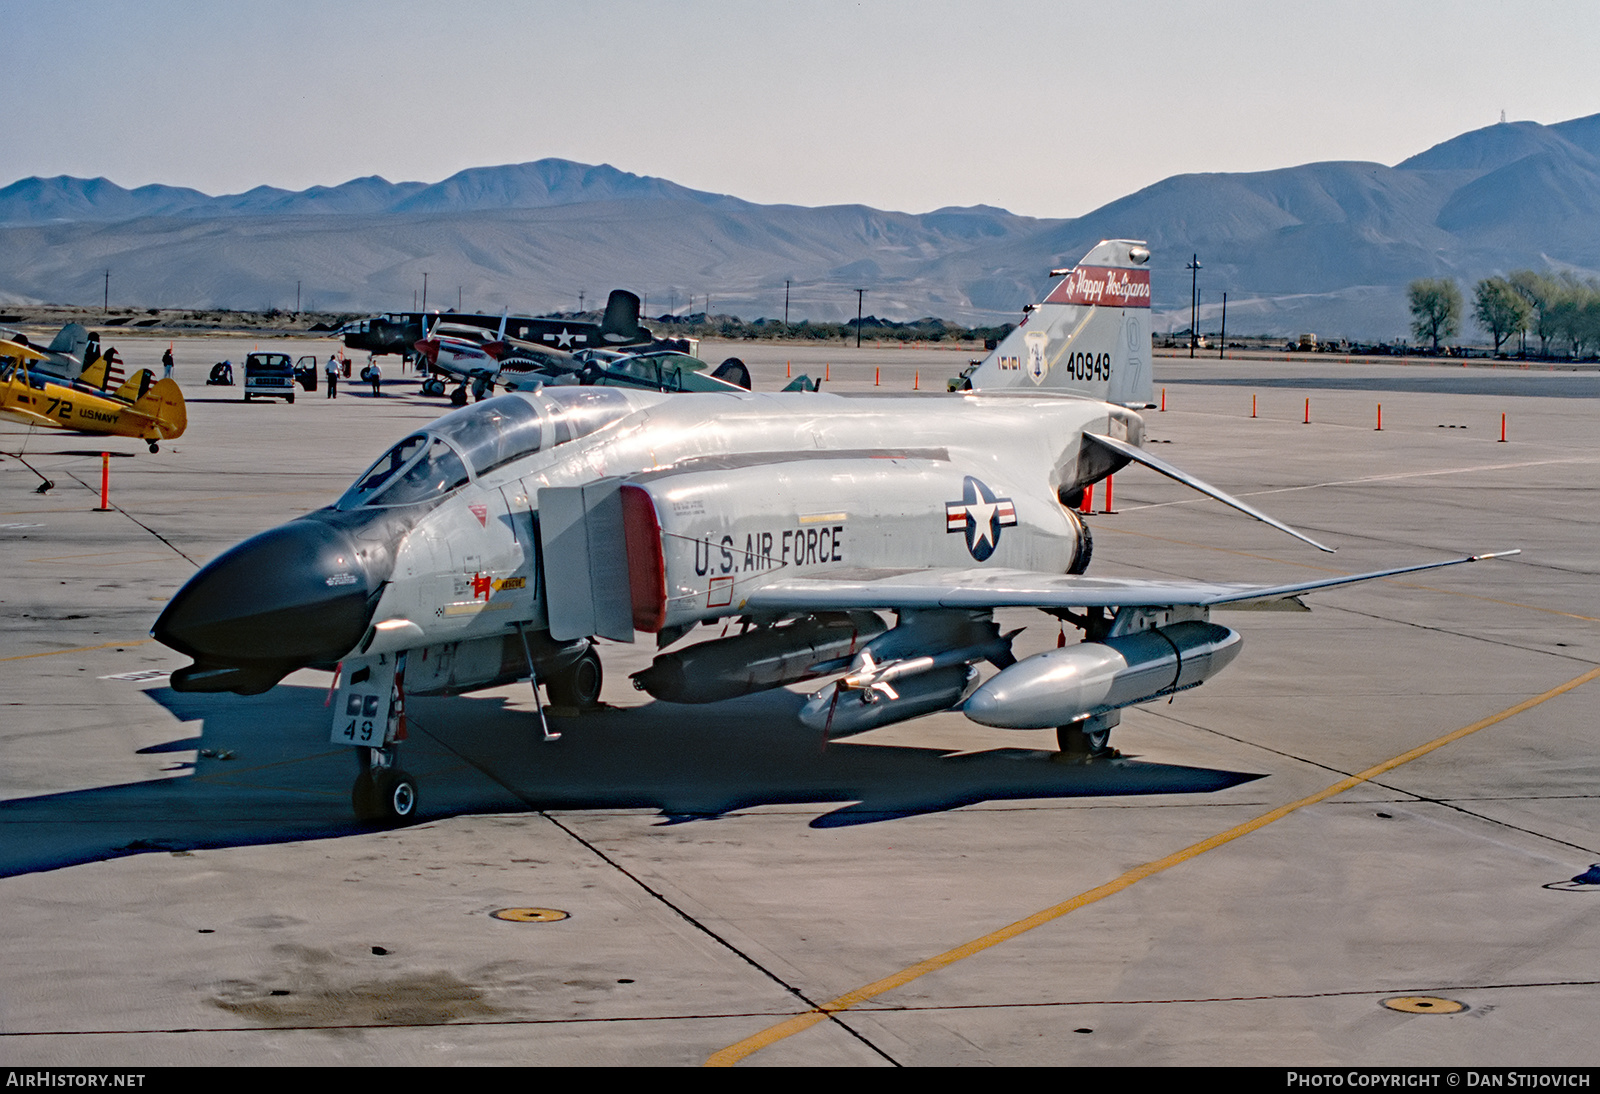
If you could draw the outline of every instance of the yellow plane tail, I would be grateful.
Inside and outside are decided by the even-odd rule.
[[[79,381],[83,384],[104,390],[107,385],[109,376],[108,369],[108,360],[104,357],[98,357],[95,361],[85,368],[79,377]]]
[[[126,380],[114,393],[112,397],[131,403],[136,403],[146,395],[151,389],[154,378],[150,370],[145,368]],[[104,368],[104,357],[93,368]],[[89,369],[84,373],[87,378]]]
[[[144,439],[148,440],[177,438],[183,434],[187,426],[186,403],[177,382],[168,377],[147,385],[147,390],[133,403],[132,410],[148,417],[151,421]],[[146,370],[140,374],[149,379],[151,374]]]

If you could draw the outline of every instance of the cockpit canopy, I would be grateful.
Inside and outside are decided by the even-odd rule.
[[[363,506],[405,506],[441,499],[460,487],[515,460],[594,433],[622,419],[634,408],[621,391],[585,388],[563,388],[502,395],[448,414],[395,445],[368,469],[335,504],[340,511]]]

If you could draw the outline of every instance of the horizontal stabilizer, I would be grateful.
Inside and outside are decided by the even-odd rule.
[[[1139,447],[1102,435],[1084,432],[1084,439],[1190,487],[1258,520],[1287,533],[1325,552],[1333,553],[1335,549],[1328,547],[1194,476],[1147,453]]]

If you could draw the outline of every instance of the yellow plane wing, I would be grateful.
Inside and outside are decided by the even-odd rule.
[[[29,375],[13,364],[0,383],[0,413],[31,424],[91,433],[139,437],[156,452],[158,440],[180,437],[187,427],[186,406],[179,386],[171,378],[153,382],[147,369],[126,383],[113,397],[51,381],[38,374]],[[41,355],[15,343],[0,342],[0,358],[43,359]]]

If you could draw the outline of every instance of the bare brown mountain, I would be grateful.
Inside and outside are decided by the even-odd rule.
[[[1395,165],[1330,161],[1259,173],[1176,175],[1075,219],[1036,219],[982,206],[912,214],[852,206],[759,205],[617,170],[556,160],[467,170],[438,183],[390,183],[375,176],[297,192],[264,187],[218,198],[174,186],[123,188],[103,179],[29,178],[0,189],[0,301],[97,302],[109,267],[114,301],[150,306],[289,307],[298,281],[306,307],[360,311],[409,306],[426,270],[434,304],[462,299],[479,308],[570,309],[582,289],[594,300],[613,286],[640,291],[655,314],[710,294],[712,311],[752,317],[781,315],[785,278],[791,281],[791,316],[831,320],[854,315],[855,287],[867,287],[872,311],[894,319],[932,315],[972,322],[1012,318],[1035,294],[1047,268],[1073,261],[1099,239],[1131,235],[1153,243],[1158,326],[1187,324],[1189,256],[1201,254],[1204,309],[1212,317],[1227,290],[1230,330],[1378,338],[1405,332],[1404,286],[1415,277],[1455,276],[1466,282],[1521,266],[1600,272],[1600,114],[1548,126],[1527,122],[1494,125],[1453,138]]]

